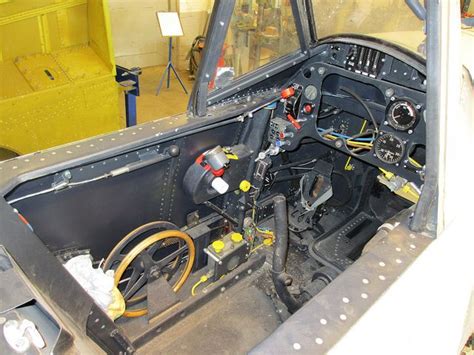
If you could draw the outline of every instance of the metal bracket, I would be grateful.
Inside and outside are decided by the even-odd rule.
[[[148,318],[150,322],[164,311],[168,309],[178,303],[180,302],[176,294],[172,289],[168,282],[162,277],[155,278],[152,276],[147,284],[147,296],[148,314]]]
[[[135,349],[130,341],[114,323],[97,305],[93,304],[86,325],[86,334],[92,339],[103,349],[108,353],[128,355],[134,353]]]

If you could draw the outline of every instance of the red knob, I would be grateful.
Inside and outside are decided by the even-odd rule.
[[[224,175],[225,170],[226,169],[222,168],[218,170],[211,169],[212,174],[217,177],[220,177]]]
[[[295,92],[295,89],[292,87],[288,87],[290,88],[283,89],[281,92],[281,97],[284,99],[288,99],[290,97],[294,96]]]
[[[311,114],[313,111],[313,106],[310,104],[305,104],[303,107],[303,112],[306,114]]]

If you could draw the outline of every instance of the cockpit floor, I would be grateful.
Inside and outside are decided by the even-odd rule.
[[[270,297],[263,291],[250,283],[242,282],[242,285],[236,285],[217,297],[173,327],[158,336],[138,350],[139,354],[220,354],[245,354],[274,331],[280,323],[280,318]]]

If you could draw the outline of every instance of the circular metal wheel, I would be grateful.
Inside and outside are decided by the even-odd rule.
[[[143,287],[146,285],[150,272],[159,272],[166,280],[170,280],[176,273],[180,266],[185,250],[181,250],[185,243],[182,239],[170,237],[165,239],[160,240],[144,249],[129,265],[123,273],[123,277],[118,286],[128,306],[136,304],[145,300],[146,294]],[[129,254],[132,249],[147,237],[154,233],[165,230],[177,230],[177,226],[172,223],[164,221],[156,221],[144,225],[137,228],[124,237],[113,249],[109,254],[104,263],[103,268],[105,270],[113,269],[116,270],[120,264]],[[171,252],[173,256],[177,250],[184,251],[171,258],[168,256]],[[166,258],[167,263],[163,263],[163,258]],[[157,267],[158,262],[160,267]]]
[[[115,271],[114,282],[116,287],[119,285],[127,269],[141,253],[153,245],[169,238],[176,238],[182,240],[185,244],[177,250],[157,261],[154,261],[152,267],[150,267],[150,272],[153,273],[167,265],[178,256],[186,252],[189,253],[184,267],[181,273],[175,282],[172,289],[177,293],[186,281],[190,274],[192,269],[195,257],[195,249],[192,238],[188,235],[178,230],[167,230],[151,235],[131,249],[120,263]],[[139,309],[127,310],[123,313],[125,317],[137,317],[142,316],[148,313],[147,308],[141,308]],[[149,276],[145,274],[144,282],[145,284]]]

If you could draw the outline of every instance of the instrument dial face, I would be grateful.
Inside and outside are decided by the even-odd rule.
[[[310,100],[315,100],[317,97],[318,91],[316,87],[312,85],[308,85],[304,90],[304,94],[307,99]]]
[[[418,118],[418,114],[414,104],[406,100],[397,100],[390,104],[387,110],[387,120],[390,126],[397,130],[404,131],[408,130],[413,127],[416,123]]]
[[[375,142],[375,153],[378,159],[388,164],[396,164],[400,162],[403,158],[405,150],[405,145],[403,141],[395,135],[391,134],[383,134],[378,137]]]

